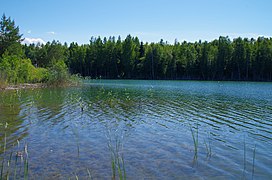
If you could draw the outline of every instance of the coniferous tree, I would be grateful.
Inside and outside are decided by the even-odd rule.
[[[4,52],[8,51],[9,54],[18,55],[22,55],[22,48],[20,43],[23,41],[22,36],[19,32],[19,27],[15,25],[15,23],[13,19],[12,21],[10,17],[8,18],[7,18],[4,13],[3,15],[0,22],[0,58],[4,53]]]

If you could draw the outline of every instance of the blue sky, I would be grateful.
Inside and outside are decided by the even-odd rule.
[[[129,33],[133,36],[138,36],[140,40],[150,42],[157,42],[161,39],[173,43],[176,37],[180,41],[192,41],[205,40],[209,41],[217,38],[221,35],[232,38],[240,36],[243,37],[272,36],[271,10],[272,4],[272,0],[136,0],[43,0],[1,0],[0,13],[4,13],[14,19],[24,37],[30,41],[51,41],[54,39],[63,42],[69,42],[88,43],[92,36],[116,36],[121,35],[123,40]]]

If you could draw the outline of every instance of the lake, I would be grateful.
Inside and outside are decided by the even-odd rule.
[[[54,88],[0,91],[0,163],[1,177],[20,178],[27,177],[31,179],[111,179],[118,178],[135,179],[272,179],[272,83],[238,82],[165,81],[115,80],[90,80],[84,82],[83,87]]]

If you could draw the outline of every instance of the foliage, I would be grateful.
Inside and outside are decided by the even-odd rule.
[[[48,80],[49,73],[48,69],[42,68],[35,68],[33,69],[32,70],[32,77],[30,82],[35,83],[43,82],[47,82]]]
[[[0,62],[0,71],[2,75],[1,77],[4,77],[1,79],[5,79],[6,82],[14,84],[20,83],[31,82],[35,83],[38,82],[43,82],[47,80],[48,72],[46,69],[42,68],[35,68],[32,64],[30,59],[21,59],[17,56],[13,55],[12,56],[8,55],[4,55],[1,61]]]
[[[56,41],[42,45],[39,44],[35,45],[21,45],[22,37],[19,33],[19,26],[15,27],[15,22],[3,15],[3,16],[0,22],[0,78],[1,88],[5,87],[7,83],[17,84],[18,83],[32,83],[47,82],[51,85],[53,84],[62,85],[67,83],[70,76],[68,72],[67,66],[64,61],[66,61],[67,57],[67,46],[63,45]]]
[[[272,81],[272,39],[259,37],[257,40],[237,38],[232,41],[227,37],[219,37],[219,39],[209,42],[200,42],[191,43],[185,41],[181,43],[176,41],[174,45],[166,43],[162,40],[158,43],[140,43],[138,38],[129,36],[122,41],[120,37],[116,41],[114,36],[107,39],[96,38],[92,37],[89,44],[79,45],[76,43],[71,43],[67,49],[65,44],[60,52],[63,54],[66,63],[70,72],[74,74],[79,74],[83,76],[88,76],[94,78],[105,78],[114,79],[118,78],[133,79],[186,79],[209,80],[243,80],[268,81]],[[38,55],[40,51],[45,51],[47,55],[50,46],[55,46],[54,43],[41,47],[36,52]],[[26,51],[30,48],[26,46]]]
[[[64,61],[58,61],[50,67],[49,72],[48,78],[48,82],[46,82],[50,85],[57,86],[61,86],[65,85],[69,83],[69,76],[68,69]]]
[[[19,34],[19,29],[18,25],[16,28],[14,20],[11,20],[10,16],[9,18],[7,18],[4,13],[0,22],[0,58],[7,50],[12,52],[13,55],[23,52],[21,50],[20,42],[22,41],[22,35]]]
[[[238,37],[238,38],[231,40],[227,37],[221,37],[210,42],[179,42],[176,40],[174,44],[169,44],[161,40],[157,43],[143,43],[136,37],[129,35],[123,40],[119,36],[117,39],[113,36],[108,38],[92,37],[89,44],[79,45],[73,42],[69,45],[54,41],[43,44],[20,45],[22,35],[19,34],[19,29],[11,19],[3,15],[0,25],[0,51],[0,70],[2,74],[1,78],[3,82],[15,83],[32,82],[43,82],[48,81],[49,84],[69,84],[69,78],[71,77],[68,72],[85,77],[115,79],[119,78],[130,79],[185,79],[208,80],[237,80],[272,81],[272,38],[259,37],[257,40]]]
[[[4,55],[0,63],[0,71],[5,74],[6,74],[7,82],[16,84],[18,81],[18,75],[20,63],[20,59],[16,56],[14,56]]]
[[[7,87],[7,83],[6,76],[4,72],[0,71],[0,89],[5,89]]]

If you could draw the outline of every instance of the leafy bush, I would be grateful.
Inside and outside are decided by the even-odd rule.
[[[48,70],[43,68],[35,68],[32,64],[30,59],[22,59],[17,56],[11,55],[4,55],[0,62],[0,70],[1,74],[0,78],[2,79],[1,81],[14,84],[21,83],[31,83],[46,82],[48,79]]]
[[[71,76],[68,71],[68,69],[64,61],[60,60],[54,63],[49,69],[41,68],[35,68],[32,63],[30,59],[23,59],[16,55],[10,55],[5,53],[0,60],[0,88],[2,89],[6,87],[9,82],[9,84],[28,83],[46,83],[51,86],[64,86],[74,84],[78,84],[80,77],[76,76]]]
[[[34,72],[35,67],[31,64],[31,60],[29,59],[22,59],[18,69],[18,82],[20,83],[31,82],[29,81],[33,78],[31,77],[32,75],[33,70]]]
[[[70,77],[67,66],[66,65],[64,62],[65,61],[60,60],[52,65],[52,66],[49,70],[48,79],[48,83],[49,85],[58,86],[64,86],[68,84],[69,84],[69,77]]]
[[[3,58],[1,59],[0,66],[0,71],[6,75],[7,82],[15,84],[18,82],[18,71],[20,63],[20,59],[17,56],[3,55]]]
[[[5,89],[7,86],[7,81],[6,78],[7,80],[5,73],[0,71],[0,89]]]
[[[43,83],[48,81],[49,71],[47,69],[43,68],[35,68],[34,70],[33,68],[32,75],[33,73],[31,81],[33,83],[37,83],[41,82]]]

